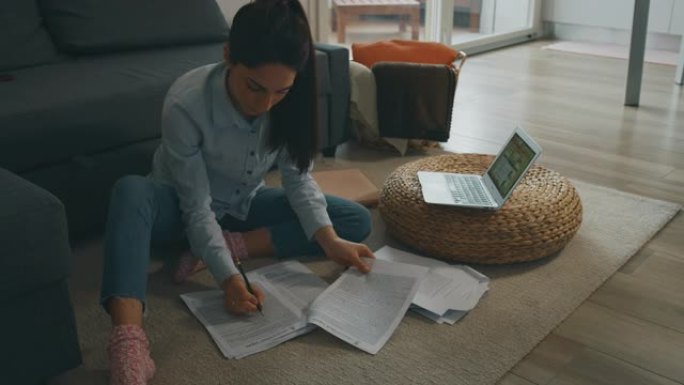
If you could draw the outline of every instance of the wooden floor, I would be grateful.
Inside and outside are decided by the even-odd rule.
[[[540,163],[569,177],[684,205],[684,89],[673,83],[675,67],[646,63],[642,82],[641,107],[623,107],[627,63],[623,60],[568,54],[541,49],[549,41],[538,41],[472,57],[464,65],[456,93],[452,135],[445,148],[460,152],[494,152],[516,124],[524,126],[545,149]],[[663,230],[500,381],[502,385],[559,384],[684,384],[684,215],[680,212],[668,226]]]

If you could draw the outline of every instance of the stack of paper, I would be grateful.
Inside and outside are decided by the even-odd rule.
[[[451,265],[441,261],[423,257],[387,246],[385,246],[374,253],[378,259],[420,266],[429,268],[428,272],[424,277],[413,300],[411,309],[439,323],[446,323],[453,324],[466,314],[470,310],[474,308],[484,293],[488,290],[489,279],[485,276],[471,268],[463,265]]]

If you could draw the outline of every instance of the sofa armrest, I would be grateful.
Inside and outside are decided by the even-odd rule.
[[[319,51],[327,54],[328,78],[330,85],[330,92],[328,102],[328,130],[327,135],[322,135],[327,141],[320,146],[324,148],[333,147],[345,141],[349,138],[349,132],[350,123],[348,111],[349,109],[350,87],[349,62],[349,52],[347,48],[340,46],[319,43],[314,46]]]
[[[0,302],[64,279],[68,274],[71,254],[64,206],[59,200],[47,191],[0,167],[0,250]]]

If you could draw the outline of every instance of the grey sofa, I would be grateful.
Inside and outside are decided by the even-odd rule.
[[[0,384],[41,384],[52,376],[80,365],[81,358],[74,317],[66,281],[70,265],[70,250],[67,234],[67,224],[63,205],[57,198],[43,189],[8,171],[0,168],[0,315],[0,340],[2,344],[0,351]]]
[[[111,185],[125,174],[148,174],[152,155],[159,142],[161,109],[164,96],[174,80],[190,69],[222,60],[222,46],[230,30],[214,0],[116,0],[1,0],[0,5],[0,315],[0,384],[41,384],[58,373],[79,365],[80,357],[73,314],[66,282],[70,258],[69,239],[100,233],[105,221]],[[334,154],[335,146],[348,138],[347,112],[349,95],[348,51],[340,47],[317,45],[318,103],[320,114],[320,148],[328,155]]]
[[[90,0],[4,0],[0,10],[0,80],[0,165],[49,191],[64,203],[72,237],[81,237],[101,229],[105,219],[109,194],[114,181],[124,174],[145,174],[149,172],[152,154],[159,142],[161,105],[166,92],[176,78],[190,69],[222,60],[222,46],[229,33],[227,24],[214,0],[147,0],[143,3],[133,0],[106,1]],[[345,48],[317,44],[318,95],[320,122],[320,149],[327,155],[334,155],[335,146],[348,138],[347,112],[349,95],[348,52]]]

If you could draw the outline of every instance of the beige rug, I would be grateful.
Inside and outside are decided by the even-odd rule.
[[[389,341],[377,355],[369,355],[320,330],[287,342],[271,350],[239,360],[225,360],[210,337],[178,298],[180,293],[213,288],[209,274],[204,271],[184,286],[174,286],[158,263],[154,263],[149,286],[149,313],[145,321],[158,371],[151,384],[483,384],[493,384],[520,360],[676,214],[679,206],[573,180],[582,198],[584,209],[584,222],[578,234],[559,255],[538,262],[509,266],[475,268],[492,278],[489,291],[474,310],[455,325],[438,325],[412,312],[408,313]],[[57,384],[107,384],[107,363],[105,351],[109,321],[97,304],[101,259],[101,245],[98,240],[77,246],[75,272],[71,283],[84,360],[83,367],[59,379]],[[400,164],[418,158],[414,156],[400,158],[366,151],[350,160],[338,155],[338,159],[319,162],[319,169],[359,167],[380,187],[385,175]],[[378,212],[374,210],[374,231],[367,242],[374,250],[386,244],[401,247],[396,241],[388,239]],[[340,269],[324,259],[306,260],[306,264],[328,281],[334,280]]]

